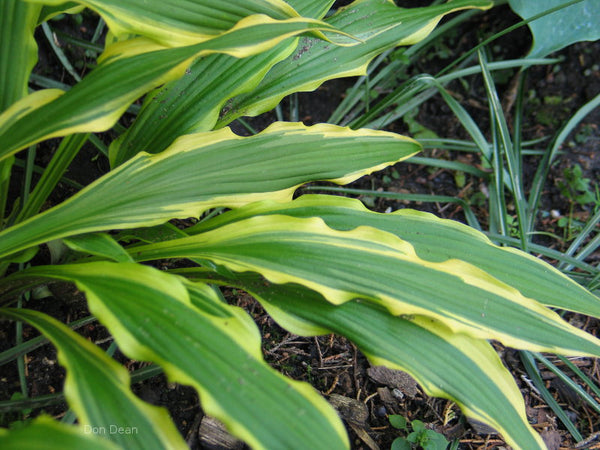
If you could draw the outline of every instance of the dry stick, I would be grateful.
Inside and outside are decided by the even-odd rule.
[[[340,375],[338,374],[336,374],[332,383],[329,389],[326,392],[322,393],[326,396],[330,395],[338,384]]]
[[[599,439],[600,437],[600,432],[595,432],[587,438],[577,443],[574,447],[576,449],[584,448],[593,442]]]
[[[323,366],[323,358],[317,335],[316,337],[315,335],[314,339],[316,346],[318,354],[319,364],[319,368],[322,368]]]

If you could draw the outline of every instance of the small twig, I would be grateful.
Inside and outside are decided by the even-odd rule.
[[[331,355],[327,357],[323,358],[323,362],[327,362],[345,357],[347,356],[347,352],[343,352],[335,355]]]
[[[358,370],[357,355],[358,351],[356,345],[353,344],[355,343],[351,343],[353,350],[353,377],[356,391],[359,392],[360,390],[360,385],[357,374]]]
[[[50,28],[47,22],[42,22],[42,28],[44,33],[51,47],[56,55],[63,66],[67,71],[77,82],[81,81],[81,77],[79,76],[62,50],[56,36]]]
[[[349,364],[347,365],[332,366],[322,367],[318,367],[317,370],[328,370],[344,368],[348,368],[353,367],[353,366]]]
[[[99,345],[104,343],[113,341],[114,338],[111,336],[110,336],[103,339],[98,340],[94,342],[95,345]]]
[[[314,339],[316,346],[318,354],[319,364],[319,368],[322,368],[323,366],[323,358],[317,335],[316,337],[315,335]]]
[[[587,438],[577,443],[574,447],[576,449],[584,448],[585,447],[592,443],[600,438],[600,432],[595,432]]]
[[[333,382],[330,387],[327,391],[323,393],[326,396],[330,395],[334,390],[337,385],[338,384],[340,375],[338,374],[336,374],[334,378]]]
[[[282,341],[277,344],[273,347],[269,349],[266,350],[267,353],[272,354],[276,352],[280,347],[289,343],[298,337],[297,335],[289,334],[288,335],[283,341]]]
[[[541,394],[539,391],[534,385],[532,381],[524,375],[521,375],[521,379],[525,382],[530,389],[539,396],[541,396]]]
[[[377,393],[379,392],[374,392],[374,393],[366,397],[363,402],[364,403],[366,404],[370,399],[380,394]]]

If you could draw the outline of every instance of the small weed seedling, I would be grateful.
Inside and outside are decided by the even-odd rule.
[[[590,204],[593,213],[596,213],[600,207],[600,192],[597,186],[593,187],[590,184],[590,178],[583,178],[583,173],[580,165],[577,164],[572,167],[565,168],[563,172],[563,179],[557,182],[561,193],[569,202],[569,211],[568,215],[559,219],[558,224],[560,227],[565,229],[566,239],[571,240],[573,236],[580,232],[583,227],[581,222],[574,220],[573,215],[575,204],[585,207]]]
[[[410,450],[416,448],[426,450],[447,450],[449,443],[443,435],[431,429],[427,429],[422,421],[418,420],[414,420],[409,423],[406,418],[400,415],[390,415],[389,418],[390,423],[393,427],[408,433],[406,437],[398,437],[392,442],[391,450]],[[412,429],[409,433],[409,428]]]
[[[593,189],[590,185],[590,178],[583,178],[583,173],[580,165],[576,163],[573,167],[565,168],[563,172],[564,178],[557,183],[562,195],[568,199],[572,203],[577,203],[581,205],[585,205],[589,203],[594,203],[598,201]]]

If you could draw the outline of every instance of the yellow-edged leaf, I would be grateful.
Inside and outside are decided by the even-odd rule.
[[[0,428],[0,445],[3,449],[34,450],[42,449],[49,450],[62,450],[74,448],[84,448],[87,450],[117,450],[119,447],[111,442],[88,433],[88,434],[83,433],[77,426],[70,426],[54,420],[47,416],[43,415],[38,417],[24,427],[11,430]]]
[[[291,202],[286,203],[267,201],[246,206],[200,223],[185,230],[189,234],[195,234],[258,215],[283,214],[300,218],[321,217],[330,227],[340,230],[349,230],[364,225],[390,232],[411,244],[420,258],[433,262],[440,262],[452,259],[459,259],[480,268],[501,281],[519,290],[524,296],[532,298],[546,306],[569,310],[593,316],[600,317],[600,299],[547,263],[517,249],[496,246],[481,232],[453,220],[441,219],[431,214],[409,209],[402,209],[388,214],[378,213],[368,210],[359,200],[329,195],[305,195]]]
[[[148,266],[130,263],[93,262],[85,264],[54,266],[40,266],[15,274],[15,278],[40,277],[73,281],[86,296],[91,312],[108,328],[123,353],[136,360],[151,361],[160,365],[170,380],[194,387],[199,393],[203,410],[226,424],[231,432],[255,448],[295,448],[299,442],[308,448],[328,450],[348,447],[346,432],[337,414],[309,384],[288,379],[267,365],[262,356],[259,331],[250,317],[240,308],[225,305],[212,289],[206,285],[189,286],[181,279]]]
[[[256,14],[262,14],[281,20],[298,17],[296,11],[283,0],[230,0],[226,2],[218,0],[190,0],[183,2],[179,0],[164,0],[152,2],[151,8],[146,0],[79,0],[75,2],[94,10],[102,16],[117,39],[126,38],[131,35],[139,35],[153,39],[164,45],[175,46],[192,45],[214,37],[228,30],[246,17]],[[27,0],[55,6],[63,4],[65,0]]]
[[[454,259],[441,262],[432,262],[420,258],[409,243],[390,233],[364,226],[348,231],[330,229],[321,218],[299,219],[278,214],[242,220],[193,236],[136,248],[132,256],[138,260],[158,259],[175,257],[205,260],[234,272],[258,272],[274,283],[297,283],[319,292],[333,304],[342,304],[355,298],[366,298],[378,302],[395,315],[422,315],[436,319],[455,332],[464,333],[479,339],[496,339],[511,347],[567,354],[600,356],[600,341],[589,334],[566,323],[557,314],[473,265]]]
[[[309,181],[324,180],[344,183],[408,157],[420,150],[420,145],[413,140],[396,134],[380,131],[356,130],[324,124],[307,127],[298,123],[275,123],[256,136],[241,137],[234,134],[227,128],[218,131],[185,136],[179,139],[166,151],[156,155],[140,154],[96,181],[65,202],[30,219],[0,232],[0,257],[53,239],[89,232],[157,225],[173,218],[197,217],[206,209],[219,206],[238,207],[250,202],[270,198],[289,200],[297,186]]]
[[[184,71],[195,58],[217,53],[238,57],[243,57],[266,51],[289,37],[306,33],[322,37],[321,29],[337,32],[333,27],[318,20],[299,18],[278,21],[265,16],[248,16],[230,30],[212,39],[194,45],[174,48],[167,48],[145,38],[138,38],[116,43],[108,47],[101,57],[99,66],[64,95],[61,90],[48,90],[28,96],[17,102],[0,115],[0,141],[4,144],[0,150],[0,161],[20,150],[43,140],[75,133],[106,131],[113,125],[134,100],[158,86],[183,75]],[[349,46],[353,41],[349,38],[343,39]]]
[[[35,327],[57,347],[59,363],[67,369],[64,390],[66,399],[77,416],[80,430],[84,433],[98,435],[128,449],[183,449],[187,447],[165,409],[148,404],[139,399],[130,389],[130,378],[126,369],[108,356],[98,347],[55,319],[40,312],[24,309],[7,309],[0,309],[0,315],[13,319],[25,321]]]
[[[464,9],[489,9],[493,3],[488,0],[456,0],[438,5],[420,8],[399,8],[391,1],[369,0],[358,0],[347,6],[340,9],[324,21],[363,41],[352,47],[337,47],[310,37],[301,39],[295,52],[272,69],[256,88],[233,99],[219,121],[217,127],[224,126],[236,118],[245,115],[252,116],[260,114],[273,108],[286,96],[294,92],[314,90],[327,80],[344,77],[365,75],[367,67],[371,60],[386,50],[401,45],[411,45],[423,39],[445,15]]]

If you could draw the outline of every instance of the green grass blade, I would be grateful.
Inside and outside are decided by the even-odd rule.
[[[527,214],[527,201],[523,192],[522,179],[519,162],[513,145],[494,82],[488,67],[487,66],[487,60],[483,52],[479,51],[479,56],[484,82],[493,120],[500,139],[500,148],[496,149],[496,153],[503,152],[507,166],[517,213],[518,229],[522,250],[527,251],[528,240],[527,233],[529,229],[529,220]],[[504,168],[502,164],[497,169],[497,176],[502,176]],[[503,190],[498,190],[497,194],[500,198],[504,194]],[[498,158],[493,160],[499,165],[502,159]],[[505,210],[501,212],[503,218],[506,213],[505,208],[501,208]]]
[[[471,137],[484,158],[489,164],[492,160],[491,149],[489,144],[480,129],[465,108],[449,94],[439,81],[434,80],[433,83],[440,93],[447,104],[468,133]]]
[[[427,36],[441,18],[448,13],[471,8],[488,9],[492,4],[484,0],[456,0],[451,3],[430,7],[405,9],[396,7],[392,2],[374,2],[356,1],[347,7],[339,9],[336,14],[326,19],[326,22],[362,40],[362,42],[352,47],[333,47],[329,43],[308,38],[301,40],[297,49],[292,55],[273,68],[254,91],[248,94],[235,97],[231,104],[231,110],[221,117],[217,127],[224,126],[240,116],[247,115],[253,116],[272,109],[286,96],[294,92],[314,90],[325,81],[331,79],[365,74],[369,62],[385,50],[401,45],[408,45],[418,42]]]
[[[36,85],[43,88],[54,89],[58,89],[66,91],[72,88],[72,86],[67,84],[38,74],[32,73],[30,76],[30,80],[32,84]]]
[[[593,274],[600,273],[598,268],[558,251],[541,245],[531,244],[529,246],[530,251],[564,263],[572,265],[572,266]],[[519,240],[508,236],[500,235],[495,233],[487,232],[486,235],[492,240],[499,243],[506,244],[518,247]]]
[[[55,41],[55,37],[53,32],[47,22],[43,22],[42,27],[44,34],[50,46],[64,68],[73,78],[77,82],[81,81],[81,78],[77,72],[76,72],[65,54]]]
[[[600,209],[589,219],[583,229],[577,235],[565,253],[566,255],[571,256],[577,252],[577,251],[590,235],[596,230],[598,223],[600,223]],[[599,246],[600,232],[595,237],[591,239],[581,251],[579,251],[576,257],[578,260],[582,260],[594,251]],[[572,267],[568,265],[562,264],[559,267],[563,270],[570,270]]]
[[[0,366],[9,362],[48,343],[48,339],[43,336],[38,336],[11,348],[1,353],[0,354]],[[98,320],[94,317],[90,316],[68,323],[67,326],[74,330]]]
[[[38,213],[42,206],[63,176],[71,162],[90,136],[87,134],[75,134],[64,138],[55,153],[52,159],[44,171],[42,176],[31,193],[26,200],[15,221],[18,223]]]
[[[533,218],[536,217],[543,188],[547,178],[550,168],[559,150],[569,135],[582,120],[592,111],[600,105],[600,93],[591,100],[582,106],[569,120],[561,129],[552,142],[539,165],[533,180],[528,202],[529,208],[528,214],[532,219],[530,225],[530,232],[534,224]]]
[[[590,388],[595,395],[600,397],[600,389],[597,384],[590,379],[586,374],[568,359],[564,357],[559,355],[558,357],[560,361],[561,361]]]
[[[410,164],[418,164],[433,167],[441,168],[468,173],[478,178],[487,178],[490,174],[470,164],[462,163],[457,161],[414,156],[410,160]],[[423,141],[419,139],[418,142],[423,144]],[[435,147],[439,149],[439,146]]]
[[[436,77],[426,74],[418,75],[400,85],[399,87],[395,87],[393,92],[389,94],[370,110],[351,122],[353,127],[366,126],[373,128],[382,128],[401,117],[407,112],[418,106],[437,92],[428,84],[434,80],[442,86],[453,80],[470,75],[481,73],[481,66],[473,66],[454,71],[447,75]],[[528,67],[532,65],[541,65],[550,64],[560,61],[556,59],[538,59],[532,60],[519,59],[513,60],[493,62],[489,64],[489,70],[500,70],[517,67]],[[391,112],[381,113],[392,107],[395,109]]]
[[[579,385],[575,382],[566,374],[560,369],[545,357],[538,353],[533,353],[533,356],[545,366],[559,378],[563,382],[579,396],[583,399],[588,403],[590,407],[598,413],[600,413],[600,404],[589,394]]]
[[[590,240],[582,250],[576,255],[576,259],[582,260],[594,252],[599,246],[600,248],[600,233],[598,233],[594,238]]]
[[[24,410],[42,408],[65,402],[63,393],[57,393],[55,394],[51,394],[39,396],[32,398],[22,398],[4,401],[0,401],[0,414],[15,412],[21,412]]]
[[[523,67],[520,71],[518,75],[517,89],[515,97],[515,107],[513,125],[512,139],[514,144],[515,158],[519,166],[519,171],[522,172],[524,148],[525,144],[522,140],[523,138],[523,124],[524,106],[527,76],[528,72],[526,67]],[[505,112],[509,114],[510,110]],[[534,218],[528,218],[530,221]]]
[[[376,128],[381,128],[391,121],[390,117],[398,117],[398,110],[393,113],[384,113],[387,109],[393,105],[402,105],[402,111],[408,111],[414,107],[415,97],[427,88],[429,88],[433,78],[427,74],[421,74],[410,79],[403,83],[392,93],[387,96],[369,111],[358,118],[350,122],[350,126],[354,128],[365,126]],[[436,91],[431,89],[429,97]],[[385,117],[385,121],[378,120],[376,119]],[[428,97],[423,96],[423,101]]]
[[[538,390],[542,397],[571,434],[575,439],[577,441],[581,441],[583,438],[573,423],[569,418],[564,410],[560,406],[546,387],[544,382],[542,379],[531,352],[520,351],[519,353],[522,361],[534,385]]]
[[[0,402],[0,413],[23,411],[23,409],[34,409],[41,408],[65,402],[65,398],[63,393],[44,395],[33,398],[29,398],[12,400]],[[156,365],[152,364],[139,369],[138,369],[130,373],[132,385],[154,377],[163,373],[162,369]],[[64,423],[68,423],[65,419],[60,421]]]
[[[425,39],[409,47],[403,53],[403,60],[395,60],[390,62],[382,68],[378,70],[382,63],[387,60],[392,50],[385,51],[375,59],[369,66],[367,70],[367,75],[372,77],[372,84],[374,88],[379,86],[383,87],[388,79],[395,79],[397,73],[403,71],[410,64],[411,59],[422,53],[437,39],[449,32],[455,27],[480,12],[476,10],[462,12],[436,27]],[[327,122],[346,125],[353,120],[359,115],[364,112],[364,107],[356,107],[363,96],[361,93],[362,87],[366,80],[366,77],[360,77],[355,84],[352,89],[349,90],[344,98],[330,117]]]

